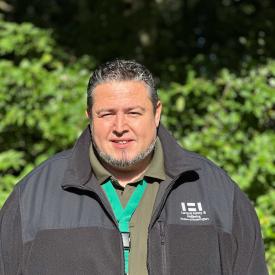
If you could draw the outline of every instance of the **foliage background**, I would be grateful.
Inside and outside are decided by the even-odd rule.
[[[16,183],[33,168],[53,154],[70,147],[87,123],[84,115],[86,101],[85,96],[86,84],[92,70],[97,64],[114,57],[134,58],[148,66],[155,73],[158,83],[160,96],[165,106],[162,121],[184,147],[204,155],[223,167],[247,194],[255,205],[261,224],[266,247],[266,256],[271,274],[275,274],[275,133],[275,47],[275,2],[270,0],[236,1],[227,0],[219,1],[158,0],[152,1],[112,0],[108,1],[68,0],[29,1],[25,0],[0,1],[0,197],[0,207]]]

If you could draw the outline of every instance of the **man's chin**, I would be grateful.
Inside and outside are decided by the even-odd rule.
[[[116,154],[110,155],[100,150],[97,147],[95,143],[94,144],[95,149],[100,160],[105,164],[116,169],[124,170],[128,170],[128,171],[135,167],[142,166],[143,162],[145,165],[151,157],[153,151],[155,146],[156,140],[156,138],[145,151],[135,154],[129,154],[126,150],[122,150],[119,155]]]
[[[137,158],[118,158],[104,154],[104,155],[101,154],[100,156],[103,161],[108,165],[114,168],[118,168],[122,170],[128,170],[131,168],[136,166],[140,162],[142,162],[142,160],[138,160]]]

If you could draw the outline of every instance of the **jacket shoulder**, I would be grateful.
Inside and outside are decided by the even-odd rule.
[[[17,187],[17,188],[21,189],[21,192],[25,189],[29,182],[31,182],[35,179],[39,178],[41,176],[46,173],[49,174],[49,173],[54,174],[58,172],[60,173],[64,172],[68,164],[68,160],[70,159],[72,153],[72,149],[68,149],[70,150],[65,150],[54,155],[40,164],[22,179],[18,182]]]

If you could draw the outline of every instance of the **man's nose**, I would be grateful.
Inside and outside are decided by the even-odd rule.
[[[117,114],[115,119],[114,128],[114,133],[118,136],[122,136],[124,133],[128,132],[127,122],[125,117],[124,114]]]

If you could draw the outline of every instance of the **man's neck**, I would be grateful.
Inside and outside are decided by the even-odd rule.
[[[152,158],[152,154],[149,156],[144,160],[140,163],[134,166],[135,167],[119,168],[113,167],[105,163],[103,165],[118,181],[120,185],[124,187],[129,183],[134,182],[142,177],[147,169],[150,163]]]

